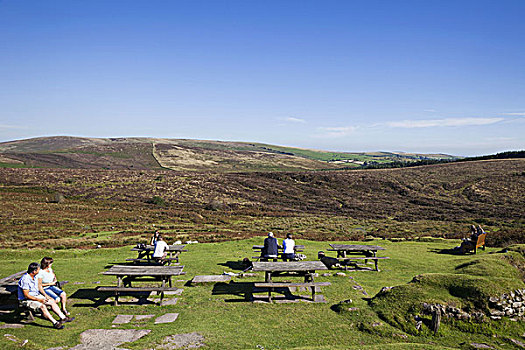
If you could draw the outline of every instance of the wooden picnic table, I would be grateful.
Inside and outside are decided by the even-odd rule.
[[[114,265],[109,269],[101,274],[117,276],[117,287],[100,287],[96,290],[103,291],[111,291],[115,292],[115,305],[118,305],[118,295],[122,292],[156,291],[161,293],[161,301],[165,291],[172,290],[172,283],[171,278],[174,276],[183,274],[183,270],[184,266],[179,265],[173,266],[158,266],[160,265],[144,266]],[[133,287],[131,284],[132,281],[147,281],[150,280],[161,280],[161,286],[151,287]]]
[[[130,250],[137,251],[139,256],[135,259],[127,259],[127,261],[140,262],[144,262],[150,264],[154,262],[153,255],[155,249],[153,245],[147,245],[143,247],[135,247]],[[186,252],[185,245],[169,245],[167,249],[168,255],[164,260],[169,266],[173,260],[177,264],[178,263],[181,252]]]
[[[364,260],[364,264],[367,264],[369,259],[370,260],[374,261],[376,271],[379,271],[378,266],[378,261],[381,259],[389,259],[389,257],[377,257],[376,253],[380,250],[386,250],[383,247],[375,245],[360,245],[338,244],[328,244],[332,247],[328,251],[337,251],[337,258],[341,259],[347,263],[351,260]],[[363,257],[354,255],[360,255],[364,255]],[[345,264],[345,270],[347,265]]]
[[[272,299],[271,294],[275,288],[288,288],[307,287],[311,288],[312,294],[312,300],[315,301],[315,297],[316,289],[322,286],[326,286],[330,285],[330,282],[314,282],[314,274],[316,270],[327,270],[327,268],[321,261],[302,261],[298,262],[253,262],[253,271],[265,271],[265,282],[261,283],[257,282],[253,285],[258,288],[268,288],[268,298],[271,303]],[[280,282],[276,282],[272,281],[272,278],[283,273],[290,275],[294,274],[298,276],[304,276],[304,283]]]
[[[333,248],[327,250],[332,251],[337,251],[337,257],[346,258],[347,254],[358,253],[366,255],[371,253],[375,258],[377,250],[385,250],[385,248],[375,245],[360,245],[338,244],[328,244]]]
[[[283,273],[288,273],[292,272],[304,277],[305,282],[313,282],[314,278],[314,274],[316,270],[327,270],[327,268],[322,262],[318,261],[301,261],[295,262],[253,262],[253,272],[261,271],[265,271],[265,282],[272,282],[272,276],[277,275]]]

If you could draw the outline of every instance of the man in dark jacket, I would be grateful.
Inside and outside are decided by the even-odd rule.
[[[278,243],[272,232],[270,232],[269,231],[267,239],[266,237],[264,241],[264,246],[262,250],[262,256],[263,260],[267,261],[268,259],[272,259],[277,260],[278,252]]]

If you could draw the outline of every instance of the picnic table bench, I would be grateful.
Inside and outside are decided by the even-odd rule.
[[[137,258],[131,258],[125,260],[136,263],[143,263],[148,264],[157,263],[153,257],[154,249],[155,249],[153,245],[146,245],[142,247],[136,246],[130,250],[139,252]],[[179,263],[179,257],[182,252],[186,252],[189,250],[185,249],[185,245],[169,245],[167,249],[168,255],[167,257],[163,259],[163,262],[170,266],[172,262]]]
[[[336,251],[338,259],[344,262],[345,269],[347,270],[348,262],[353,260],[360,261],[364,261],[364,264],[367,264],[369,260],[373,261],[375,265],[375,271],[379,271],[378,265],[378,261],[385,259],[390,259],[390,257],[379,257],[375,254],[380,250],[385,250],[385,248],[375,245],[359,245],[337,244],[329,244],[331,248],[327,251]],[[355,256],[357,255],[365,255],[363,256]]]
[[[169,291],[175,291],[179,288],[172,288],[171,276],[184,274],[183,270],[184,266],[179,265],[173,266],[158,266],[160,265],[145,266],[113,265],[109,270],[101,273],[105,275],[113,275],[117,277],[117,286],[102,286],[97,288],[97,291],[106,292],[114,292],[115,296],[114,305],[118,305],[118,298],[121,293],[136,292],[156,292],[160,293],[160,299],[161,303],[164,296],[164,292]],[[133,281],[161,281],[161,286],[148,286],[134,287],[131,285]]]
[[[302,261],[298,262],[253,262],[253,271],[265,271],[265,281],[253,283],[255,288],[267,288],[269,302],[272,302],[272,293],[277,288],[304,287],[310,287],[312,294],[312,300],[315,300],[315,294],[318,288],[331,285],[331,282],[314,282],[314,275],[316,270],[325,270],[327,269],[325,265],[319,261]],[[283,281],[282,282],[274,281],[271,279],[285,273],[288,276],[293,276],[304,277],[304,282],[298,283]]]

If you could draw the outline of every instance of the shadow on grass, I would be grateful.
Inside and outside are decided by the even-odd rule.
[[[225,299],[226,302],[248,302],[253,300],[254,283],[246,282],[235,282],[231,281],[230,283],[226,283],[222,282],[217,283],[213,286],[212,295],[228,295],[237,296],[241,298],[231,299]]]
[[[433,248],[428,250],[430,252],[438,254],[457,255],[465,255],[467,254],[462,254],[457,250],[453,248],[449,249],[439,249]]]
[[[79,299],[83,301],[91,301],[91,303],[83,302],[78,302],[73,305],[75,307],[98,307],[102,305],[113,305],[113,301],[115,296],[115,292],[102,292],[95,289],[79,289],[69,297],[72,299]],[[148,299],[152,292],[119,292],[119,296],[118,305],[134,305],[157,304],[157,303]],[[136,301],[129,301],[121,299],[121,297],[127,297],[129,296],[133,297],[137,299]]]
[[[237,270],[242,271],[246,270],[251,264],[252,263],[247,263],[243,261],[227,261],[226,263],[222,263],[216,264],[220,266],[228,267],[233,270]]]

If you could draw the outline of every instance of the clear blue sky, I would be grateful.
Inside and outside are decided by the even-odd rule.
[[[490,0],[336,1],[249,1],[153,1],[72,1],[0,0],[0,141],[50,135],[66,135],[96,137],[137,136],[252,141],[311,148],[346,151],[372,151],[441,152],[459,155],[477,155],[525,148],[525,1]]]

